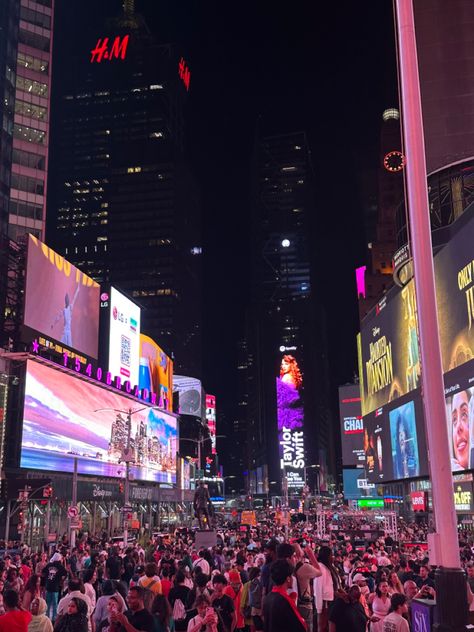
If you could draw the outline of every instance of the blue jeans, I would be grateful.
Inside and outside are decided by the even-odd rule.
[[[59,592],[52,592],[46,591],[46,601],[47,607],[46,614],[50,619],[53,623],[55,621],[57,614],[57,610],[59,598]]]

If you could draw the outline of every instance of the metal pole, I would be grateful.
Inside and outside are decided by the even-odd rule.
[[[427,181],[421,98],[419,79],[413,7],[412,0],[395,0],[396,12],[398,24],[399,64],[404,141],[406,157],[406,178],[418,315],[419,335],[422,366],[422,387],[431,475],[436,533],[431,541],[436,553],[432,562],[441,567],[436,573],[438,615],[442,629],[453,630],[467,622],[466,583],[461,571],[456,517],[453,495],[453,488],[445,407],[443,373],[439,337]]]
[[[44,538],[46,546],[47,548],[47,545],[49,537],[50,526],[51,510],[51,501],[52,500],[48,499],[46,508],[46,512],[44,530]]]
[[[77,470],[78,466],[78,462],[77,458],[74,458],[73,483],[72,481],[72,506],[77,506],[77,496],[78,474]],[[76,529],[71,527],[71,518],[69,518],[70,536],[70,543],[71,549],[75,547],[76,535]]]
[[[127,427],[127,452],[126,469],[126,473],[124,489],[124,503],[125,507],[128,507],[130,502],[129,498],[130,494],[129,481],[129,471],[130,465],[128,460],[128,456],[130,447],[131,431],[131,418],[132,412],[130,409],[128,412]],[[128,546],[128,519],[125,519],[125,515],[123,516],[124,522],[124,552]]]
[[[6,523],[5,538],[5,545],[6,553],[8,550],[8,546],[10,531],[11,506],[11,500],[8,500],[7,503]]]

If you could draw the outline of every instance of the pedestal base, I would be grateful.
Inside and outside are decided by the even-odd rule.
[[[448,568],[440,567],[436,570],[435,577],[436,601],[435,622],[433,628],[434,632],[465,632],[468,621],[467,586],[466,576],[463,570],[458,568]]]

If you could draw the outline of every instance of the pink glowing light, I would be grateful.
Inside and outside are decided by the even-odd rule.
[[[366,291],[365,278],[366,266],[362,266],[356,269],[356,276],[357,292],[358,298],[366,298]]]

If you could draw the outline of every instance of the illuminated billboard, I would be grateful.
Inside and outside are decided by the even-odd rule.
[[[23,429],[20,466],[29,469],[62,472],[72,472],[77,457],[79,473],[96,476],[125,477],[125,467],[122,461],[122,450],[127,446],[128,424],[127,414],[130,409],[140,411],[131,415],[130,444],[133,460],[130,466],[130,472],[133,479],[173,484],[176,480],[177,423],[174,416],[139,403],[125,396],[39,362],[28,360],[26,370]]]
[[[343,466],[363,466],[365,462],[364,441],[364,422],[361,413],[361,407],[360,388],[358,384],[355,385],[352,384],[339,387],[339,405],[341,429],[342,455]]]
[[[147,336],[140,334],[139,369],[139,376],[138,383],[140,390],[145,389],[151,392],[157,393],[158,406],[171,412],[173,404],[173,363],[171,359],[154,340]]]
[[[206,394],[206,420],[209,431],[210,440],[211,444],[211,453],[215,455],[217,453],[216,446],[216,398],[212,395]]]
[[[303,377],[295,357],[290,355],[283,355],[280,366],[280,376],[276,379],[277,411],[278,431],[280,462],[280,467],[286,476],[289,489],[301,489],[304,485],[305,452],[304,445],[304,410],[302,398]]]
[[[202,409],[203,405],[202,398],[202,386],[201,381],[196,378],[179,375],[174,375],[173,384],[174,391],[179,393],[179,413],[182,414],[191,415],[202,418]]]
[[[99,318],[99,301],[100,289],[98,284],[61,256],[30,234],[28,240],[24,317],[24,325],[73,349],[91,358],[98,358]]]
[[[402,289],[395,288],[385,296],[363,321],[360,336],[360,366],[362,371],[360,377],[362,404],[362,414],[364,415],[416,389],[420,384],[420,360],[418,344],[418,336],[417,313],[414,286],[413,281]]]
[[[120,376],[123,381],[127,380],[133,385],[137,385],[139,381],[140,351],[140,307],[115,288],[111,286],[110,297],[109,336],[109,356],[108,369],[113,376]]]

